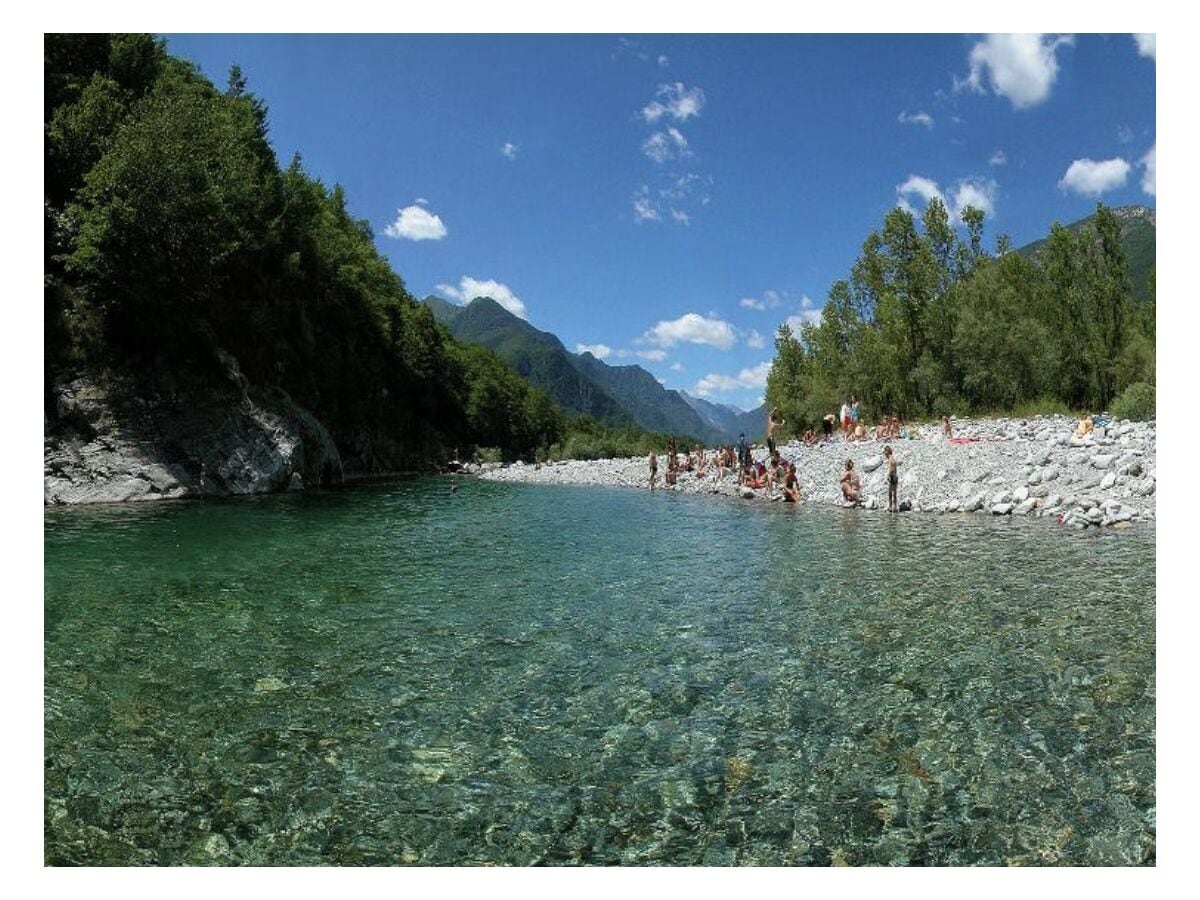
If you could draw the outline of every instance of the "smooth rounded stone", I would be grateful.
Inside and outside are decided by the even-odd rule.
[[[1020,503],[1024,502],[1029,496],[1029,488],[1025,486],[1020,486],[1012,493],[1012,498],[1015,502]]]
[[[1085,512],[1085,516],[1090,522],[1097,523],[1103,520],[1104,516],[1103,512],[1097,507],[1092,507]]]
[[[1152,478],[1142,484],[1137,493],[1142,496],[1148,496],[1155,493],[1156,483]]]
[[[255,683],[253,689],[254,693],[270,693],[286,689],[289,685],[277,676],[267,676],[258,679]]]
[[[1005,490],[997,493],[991,498],[991,504],[994,506],[1007,504],[1011,497],[1011,492]]]
[[[862,505],[866,509],[874,510],[880,507],[879,501],[874,497],[869,497],[864,500]]]
[[[1027,515],[1036,508],[1037,504],[1036,498],[1028,498],[1017,505],[1012,511],[1013,515]]]
[[[1032,487],[1040,484],[1042,480],[1042,473],[1040,469],[1036,469],[1028,475],[1027,484]]]
[[[1143,472],[1143,465],[1141,461],[1136,458],[1126,466],[1119,470],[1121,474],[1133,477],[1140,476]]]
[[[992,505],[991,510],[993,514],[1001,516],[1011,514],[1014,508],[1012,503],[1004,502],[1000,502]]]
[[[1050,463],[1051,455],[1049,449],[1042,449],[1034,455],[1033,461],[1036,466],[1045,466]]]
[[[875,455],[877,456],[872,456],[863,461],[862,466],[863,471],[870,473],[881,467],[883,461],[881,456]]]
[[[304,489],[303,478],[299,472],[293,472],[289,481],[287,488],[288,491],[301,491]]]
[[[914,504],[912,500],[906,498],[899,501],[897,507],[900,512],[914,511]]]
[[[944,508],[946,512],[953,512],[958,511],[961,504],[959,499],[952,499],[947,502]]]
[[[753,499],[757,496],[755,492],[752,488],[746,487],[741,489],[740,496],[744,499]]]
[[[1102,479],[1099,486],[1103,490],[1108,490],[1115,484],[1117,476],[1115,472],[1109,471]]]
[[[1049,465],[1043,469],[1041,474],[1043,482],[1050,482],[1056,480],[1060,474],[1060,468],[1056,465]]]
[[[1037,498],[1046,498],[1050,493],[1050,487],[1046,484],[1039,484],[1030,489],[1030,496]]]
[[[1058,508],[1062,503],[1062,500],[1060,496],[1056,494],[1050,494],[1046,499],[1044,506],[1046,510]]]
[[[1096,454],[1090,457],[1090,465],[1095,468],[1101,469],[1105,469],[1112,465],[1115,458],[1114,454]]]

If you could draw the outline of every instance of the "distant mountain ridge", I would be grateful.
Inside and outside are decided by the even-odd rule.
[[[1121,240],[1128,264],[1134,299],[1139,300],[1148,299],[1148,278],[1156,258],[1156,210],[1143,205],[1116,206],[1112,211],[1121,222]],[[1033,259],[1047,242],[1048,236],[1021,247],[1016,251]],[[1069,230],[1077,234],[1095,218],[1091,215],[1065,226]]]
[[[646,430],[697,439],[709,446],[733,441],[742,430],[751,438],[765,431],[765,407],[751,413],[690,398],[682,392],[666,389],[652,373],[637,365],[611,366],[587,352],[573,355],[554,334],[541,331],[508,311],[491,298],[479,297],[462,307],[432,295],[423,300],[435,317],[456,339],[488,347],[534,385],[547,391],[565,411],[588,415],[608,425],[636,424]],[[760,412],[761,428],[753,425]]]
[[[746,411],[728,404],[715,404],[700,397],[693,397],[684,391],[677,391],[681,398],[710,426],[717,429],[732,439],[744,433],[748,440],[754,441],[763,436],[766,430],[767,408],[765,403],[753,410]]]

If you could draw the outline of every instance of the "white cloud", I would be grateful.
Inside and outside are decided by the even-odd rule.
[[[397,219],[383,230],[388,237],[418,241],[423,240],[440,240],[448,233],[444,224],[439,216],[430,212],[421,205],[423,198],[418,198],[417,203],[399,210]]]
[[[1095,196],[1124,185],[1131,167],[1127,161],[1121,158],[1098,161],[1083,157],[1072,162],[1058,184],[1059,189],[1087,196]]]
[[[992,180],[972,177],[960,179],[954,184],[948,196],[943,193],[937,182],[924,176],[911,174],[906,181],[897,186],[897,204],[916,216],[920,211],[909,202],[910,198],[920,198],[922,208],[934,199],[938,199],[946,208],[953,221],[957,223],[966,206],[974,206],[990,216],[994,213],[997,184]]]
[[[670,211],[673,220],[684,225],[690,225],[691,221],[690,215],[683,211],[672,208]]]
[[[717,373],[709,373],[698,381],[693,392],[700,396],[709,396],[715,393],[725,393],[742,390],[764,389],[773,362],[767,360],[751,368],[743,368],[734,377]]]
[[[635,193],[633,199],[633,209],[635,221],[639,223],[646,221],[657,221],[661,218],[658,210],[649,196],[649,186],[643,185]]]
[[[669,57],[666,54],[658,56],[657,61],[658,65],[662,68],[668,67],[670,63]]]
[[[417,197],[414,202],[420,205],[428,205],[429,201],[423,197]]]
[[[686,369],[680,362],[675,362],[670,366],[670,370],[681,373],[686,371]]]
[[[1142,187],[1145,193],[1151,196],[1156,196],[1156,143],[1142,158],[1140,161],[1144,169],[1142,181]]]
[[[807,310],[815,308],[815,302],[807,295],[803,295],[800,304],[800,308]]]
[[[706,100],[703,90],[698,87],[687,89],[680,81],[673,84],[660,84],[656,92],[656,98],[640,110],[643,118],[649,124],[657,123],[663,116],[669,116],[678,121],[685,121],[689,118],[699,116]]]
[[[1133,37],[1136,44],[1139,55],[1156,60],[1156,33],[1135,33]]]
[[[1074,43],[1071,36],[1052,36],[1026,33],[1022,34],[992,34],[975,44],[968,57],[970,69],[966,79],[955,79],[955,90],[967,89],[983,94],[985,73],[993,93],[1008,98],[1016,109],[1026,109],[1046,100],[1057,77],[1059,67],[1056,55],[1058,47]]]
[[[437,285],[436,289],[448,299],[464,305],[477,297],[489,297],[513,314],[521,318],[526,318],[526,307],[522,300],[506,285],[492,279],[482,280],[469,276],[463,276],[457,287],[445,283]]]
[[[676,319],[660,321],[643,335],[639,342],[668,348],[682,342],[707,345],[724,350],[730,349],[736,342],[736,332],[729,323],[715,317],[707,318],[696,313],[688,313]]]
[[[792,335],[798,335],[802,328],[806,324],[819,325],[823,314],[821,309],[804,310],[800,314],[788,316],[785,322],[794,334]]]
[[[762,349],[766,344],[765,338],[755,329],[751,329],[746,337],[746,343],[748,347],[755,349]]]
[[[505,142],[500,149],[501,154],[506,158],[511,161],[516,159],[519,153],[519,147],[511,142]]]
[[[1117,130],[1117,138],[1120,143],[1126,144],[1132,142],[1135,136],[1133,129],[1126,125],[1120,125]]]
[[[776,291],[772,290],[768,290],[763,293],[762,299],[747,297],[739,300],[739,304],[742,308],[753,309],[759,311],[777,308],[782,304],[782,296]]]
[[[1007,164],[1007,157],[1003,150],[997,149],[989,159],[989,164],[993,166],[1003,166]]]
[[[589,353],[601,361],[612,354],[612,348],[602,343],[588,345],[590,344],[577,343],[576,348],[576,354]]]
[[[980,210],[988,216],[994,215],[995,194],[997,186],[995,181],[971,178],[958,181],[955,186],[950,207],[951,213],[956,221],[968,206],[972,206]]]
[[[663,131],[657,131],[650,135],[642,145],[642,150],[645,155],[657,163],[690,155],[689,145],[685,136],[675,126],[669,126]]]
[[[934,121],[931,115],[923,111],[919,111],[912,114],[903,111],[899,114],[898,121],[903,124],[914,124],[921,125],[929,129],[933,127]]]

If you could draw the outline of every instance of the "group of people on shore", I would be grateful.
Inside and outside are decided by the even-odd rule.
[[[801,498],[795,464],[780,455],[775,441],[779,430],[786,422],[775,408],[768,415],[766,433],[767,461],[755,461],[744,433],[740,435],[737,445],[720,446],[708,455],[701,444],[681,455],[673,437],[668,440],[666,486],[675,485],[680,471],[692,473],[698,478],[714,477],[718,482],[735,473],[738,486],[771,491],[778,485],[786,502],[799,502]],[[843,441],[916,439],[925,431],[907,424],[898,416],[884,417],[871,429],[862,422],[858,399],[851,393],[842,405],[839,416],[832,411],[823,417],[820,436],[814,429],[806,429],[801,439],[805,446],[813,446],[833,439],[835,427],[840,424]],[[852,459],[847,459],[839,483],[842,498],[848,503],[856,506],[863,501],[861,481]],[[890,445],[883,448],[888,488],[888,511],[898,512],[898,460]],[[650,489],[655,490],[658,471],[658,455],[652,450],[649,455]],[[954,433],[948,416],[943,416],[941,422],[942,435],[950,439]]]

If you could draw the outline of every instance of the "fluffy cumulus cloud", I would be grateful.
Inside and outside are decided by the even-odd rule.
[[[913,174],[896,188],[898,205],[916,215],[935,198],[941,201],[956,224],[966,206],[974,206],[990,216],[994,213],[997,184],[993,180],[975,177],[960,179],[944,194],[937,182],[924,176]],[[912,201],[920,201],[915,207]]]
[[[822,309],[808,309],[802,311],[798,314],[788,316],[785,322],[794,335],[798,334],[804,325],[808,324],[819,325],[822,317]]]
[[[733,376],[716,373],[709,373],[699,380],[694,387],[694,393],[700,396],[706,396],[737,391],[761,389],[765,388],[767,379],[772,363],[768,360],[750,368],[744,368]]]
[[[576,353],[581,354],[587,352],[601,361],[612,354],[612,348],[602,343],[590,344],[577,343],[576,348]]]
[[[414,204],[399,210],[396,220],[384,228],[384,234],[391,238],[417,241],[426,240],[440,240],[448,234],[447,229],[440,217],[425,208],[424,198],[420,198]]]
[[[688,343],[712,346],[722,350],[729,350],[737,341],[735,329],[727,322],[715,317],[705,317],[695,313],[688,313],[676,319],[660,321],[650,329],[640,338],[638,342],[664,348],[668,348],[680,343]]]
[[[1058,183],[1059,189],[1087,196],[1097,196],[1124,185],[1131,168],[1130,164],[1122,158],[1116,158],[1098,161],[1083,157],[1072,162]]]
[[[1141,164],[1143,167],[1142,188],[1149,196],[1156,196],[1156,144],[1141,158]]]
[[[691,155],[687,138],[675,126],[668,126],[665,130],[653,132],[642,144],[642,152],[657,164]]]
[[[1139,55],[1156,60],[1156,33],[1136,33],[1133,36]]]
[[[511,142],[505,142],[500,149],[501,154],[507,159],[511,161],[516,159],[519,153],[519,147],[515,144]]]
[[[919,111],[911,114],[906,111],[903,111],[899,114],[898,121],[903,124],[911,124],[920,125],[929,128],[933,127],[934,121],[931,115],[923,111]]]
[[[748,347],[755,349],[762,349],[766,344],[765,338],[755,329],[751,329],[746,336],[746,343]]]
[[[766,290],[761,298],[746,297],[739,300],[739,307],[761,311],[778,308],[783,302],[781,295],[777,292],[773,290]]]
[[[955,89],[983,93],[985,79],[995,94],[1006,97],[1016,109],[1026,109],[1041,103],[1048,98],[1059,71],[1057,55],[1059,47],[1073,43],[1073,38],[1066,36],[1051,36],[1040,34],[992,34],[975,44],[968,55],[969,71],[965,78],[955,80]]]
[[[653,124],[666,117],[682,122],[690,118],[699,116],[706,102],[703,90],[698,87],[686,88],[680,81],[672,84],[660,84],[656,92],[656,98],[640,110],[643,118],[647,123]]]
[[[1007,157],[1003,150],[997,149],[992,155],[989,160],[989,164],[993,166],[1003,166],[1007,164]]]
[[[524,303],[508,286],[493,279],[482,280],[469,276],[462,276],[458,286],[447,284],[438,284],[436,289],[447,299],[463,304],[479,297],[489,297],[513,314],[521,318],[526,318],[526,308]]]

